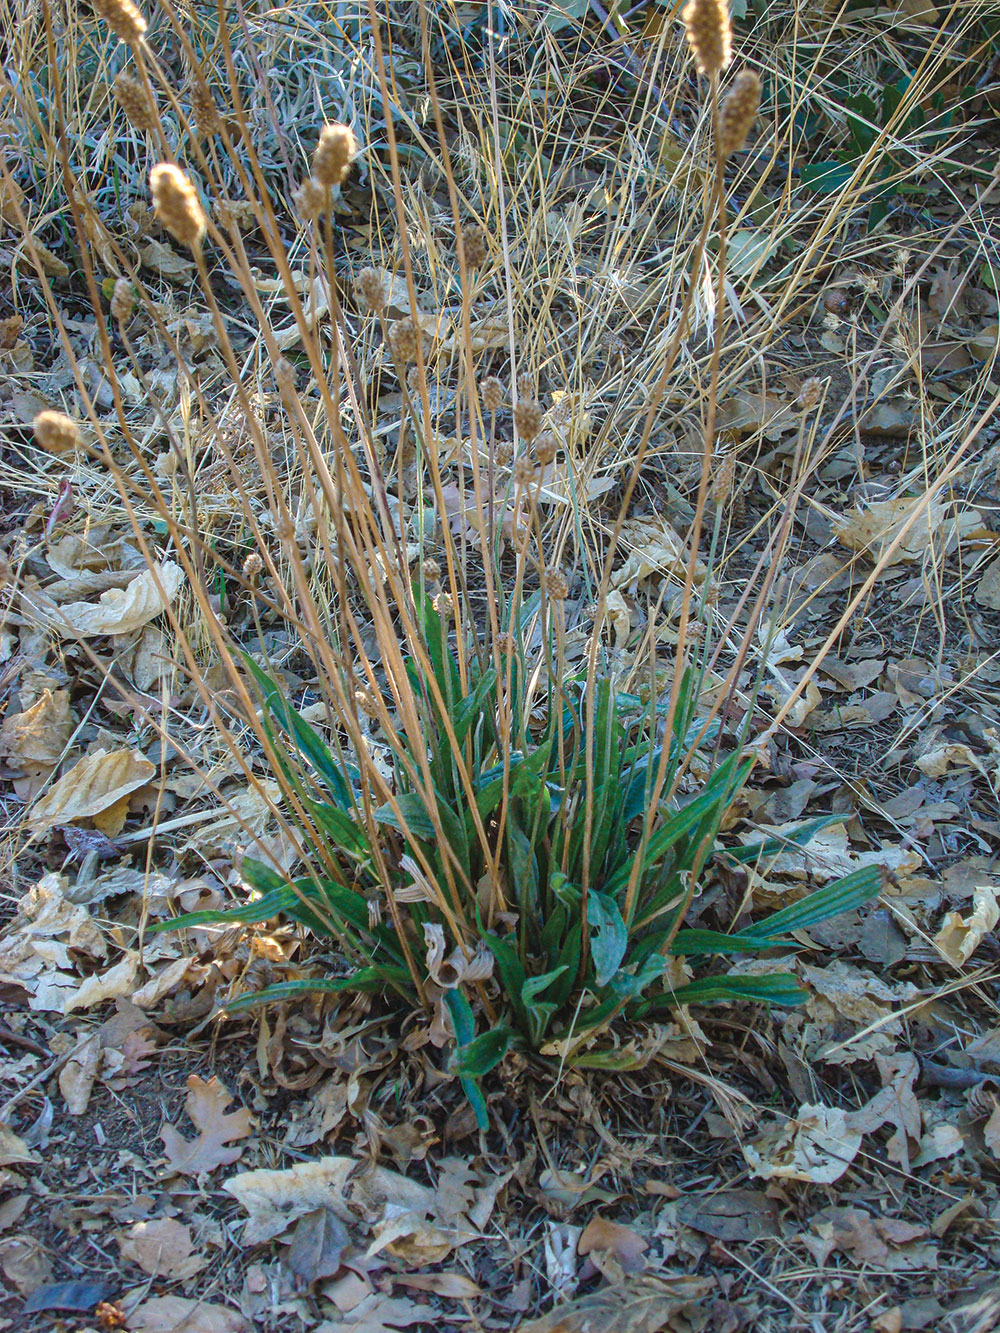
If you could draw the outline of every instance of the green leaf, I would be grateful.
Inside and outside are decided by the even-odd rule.
[[[307,801],[306,806],[315,821],[331,838],[337,848],[358,859],[369,860],[371,855],[370,845],[363,830],[344,810],[328,803]]]
[[[378,821],[398,830],[405,835],[415,837],[423,841],[432,842],[436,841],[439,835],[423,797],[416,793],[400,793],[396,798],[397,814],[392,805],[387,803],[375,810],[374,815]]]
[[[452,1072],[461,1077],[472,1079],[480,1078],[489,1072],[499,1064],[511,1046],[512,1034],[509,1028],[504,1025],[484,1032],[467,1043],[458,1047],[450,1064]]]
[[[591,890],[588,899],[588,923],[592,931],[590,950],[595,971],[594,984],[599,989],[603,988],[619,969],[628,946],[628,933],[617,904],[611,896]]]
[[[784,834],[741,847],[726,848],[724,856],[741,864],[745,864],[772,856],[796,846],[803,846],[818,832],[827,827],[844,822],[846,816],[839,814],[826,814],[806,821],[796,829]]]
[[[361,993],[376,993],[390,988],[410,990],[413,984],[409,974],[404,968],[386,967],[382,968],[370,967],[361,969],[347,977],[335,978],[306,978],[274,984],[259,991],[245,994],[220,1006],[220,1011],[231,1013],[248,1009],[262,1004],[282,1001],[311,993],[339,993],[353,991]]]
[[[803,187],[820,193],[832,193],[845,187],[854,176],[854,165],[839,163],[835,161],[826,161],[801,167],[800,182]]]
[[[769,947],[773,947],[776,942],[762,936],[753,936],[745,932],[730,934],[710,930],[694,929],[681,929],[676,935],[669,949],[670,954],[690,957],[715,954],[758,952]]]
[[[775,973],[763,976],[723,976],[698,979],[667,994],[656,996],[641,1002],[634,1007],[637,1016],[655,1009],[680,1005],[711,1003],[736,999],[789,1006],[803,1003],[807,997],[807,992],[792,975]]]
[[[345,811],[353,807],[350,785],[345,776],[344,769],[325,742],[288,701],[281,690],[247,653],[243,653],[242,658],[259,689],[269,710],[280,726],[293,740],[300,754],[304,756],[318,775],[322,778],[336,803]]]
[[[474,1039],[474,1017],[468,1002],[458,989],[450,989],[444,992],[444,1000],[449,1012],[459,1048],[470,1046]],[[485,1132],[489,1126],[487,1106],[483,1095],[473,1078],[459,1073],[459,1081],[473,1110],[480,1131]]]
[[[882,868],[876,865],[864,867],[814,892],[797,902],[748,927],[742,932],[744,936],[773,938],[820,922],[845,912],[857,909],[879,893],[882,885]]]

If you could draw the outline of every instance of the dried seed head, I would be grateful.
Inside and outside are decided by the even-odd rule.
[[[35,438],[40,447],[51,453],[59,454],[71,451],[80,445],[80,433],[76,421],[59,411],[45,410],[34,416],[33,427]]]
[[[736,77],[722,104],[719,117],[718,140],[719,154],[724,162],[742,148],[756,118],[760,103],[761,83],[757,74],[749,70],[742,70]]]
[[[689,0],[682,14],[686,30],[686,37],[699,73],[706,75],[716,74],[728,67],[731,59],[731,28],[727,0]]]
[[[206,81],[200,76],[195,76],[190,92],[190,97],[193,120],[198,129],[205,135],[218,134],[222,128],[222,120],[210,88]]]
[[[380,715],[378,703],[374,696],[366,689],[360,688],[355,691],[355,700],[360,711],[370,718],[375,719]]]
[[[503,384],[497,377],[492,376],[485,379],[480,386],[480,393],[484,410],[493,413],[500,408],[504,400],[505,393]]]
[[[274,364],[273,371],[276,384],[281,391],[290,391],[294,388],[295,380],[295,369],[291,362],[284,357],[278,357]]]
[[[357,286],[364,303],[370,311],[377,313],[385,308],[388,298],[388,286],[387,277],[384,271],[373,267],[367,267],[358,274],[357,281]]]
[[[316,220],[325,209],[327,205],[327,190],[320,182],[313,177],[307,177],[293,194],[293,200],[296,211],[301,219],[307,222]]]
[[[462,228],[462,238],[465,260],[468,267],[473,268],[478,268],[484,265],[488,256],[488,250],[486,234],[485,230],[478,224],[473,224]]]
[[[545,431],[537,437],[534,450],[536,459],[541,466],[546,466],[552,462],[556,455],[558,446],[555,436],[549,431]]]
[[[497,465],[506,466],[510,464],[513,458],[514,454],[513,446],[507,442],[496,444],[494,455]]]
[[[514,423],[519,436],[530,444],[540,432],[543,418],[543,411],[540,404],[532,399],[526,399],[518,402],[514,409]]]
[[[139,9],[129,0],[93,0],[93,8],[96,14],[103,19],[120,40],[129,44],[136,44],[141,40],[147,29],[147,23]]]
[[[536,478],[536,466],[529,458],[522,456],[517,459],[513,468],[513,478],[516,486],[523,488],[528,485]]]
[[[155,109],[151,104],[146,88],[141,82],[123,71],[116,76],[113,87],[115,99],[121,107],[126,117],[133,126],[141,131],[151,131],[156,123]]]
[[[817,377],[813,376],[808,378],[801,384],[796,401],[798,406],[804,411],[813,411],[821,402],[823,388],[822,381]]]
[[[126,323],[132,319],[136,308],[136,292],[129,278],[121,277],[115,281],[110,307],[113,318],[120,323]]]
[[[324,125],[313,159],[313,175],[323,186],[332,187],[341,184],[346,177],[349,167],[358,150],[357,142],[351,128],[342,124]]]
[[[422,332],[412,318],[406,317],[392,324],[389,333],[389,341],[392,354],[399,363],[406,364],[416,361],[423,338]]]
[[[530,399],[534,398],[534,385],[531,375],[522,372],[517,378],[516,386],[518,399]]]
[[[206,231],[207,220],[196,190],[190,180],[177,166],[167,163],[160,163],[153,167],[150,174],[151,191],[154,211],[158,220],[178,243],[194,250],[199,247]]]
[[[7,350],[14,348],[22,331],[24,322],[19,314],[0,319],[0,349]]]
[[[551,599],[561,601],[567,597],[569,592],[569,582],[566,576],[559,570],[548,570],[543,579],[545,590]]]
[[[253,552],[246,557],[244,562],[242,571],[244,579],[249,583],[255,584],[259,577],[263,569],[263,561],[261,556],[257,552]]]
[[[446,621],[452,618],[454,614],[454,601],[450,593],[442,591],[435,596],[432,604],[434,609],[442,621]]]
[[[714,478],[712,485],[712,499],[721,506],[726,506],[730,498],[734,486],[736,471],[736,453],[729,453],[722,459]]]
[[[430,583],[435,583],[439,581],[441,576],[441,565],[436,559],[428,558],[423,561],[422,569],[423,575],[426,581]]]

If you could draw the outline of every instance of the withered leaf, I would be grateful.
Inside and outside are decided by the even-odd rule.
[[[684,1198],[677,1203],[677,1216],[680,1221],[697,1231],[727,1242],[746,1241],[779,1234],[777,1203],[761,1191],[749,1189],[731,1189],[706,1197]]]
[[[286,1257],[289,1268],[305,1285],[311,1285],[321,1279],[334,1276],[341,1266],[341,1256],[349,1241],[348,1233],[343,1223],[329,1208],[316,1208],[301,1217],[295,1227]]]
[[[520,1325],[520,1333],[696,1333],[707,1325],[710,1314],[705,1299],[714,1286],[713,1280],[689,1277],[662,1279],[646,1275],[633,1275],[619,1283],[573,1300],[544,1316]]]
[[[183,1174],[197,1175],[215,1170],[219,1166],[232,1164],[242,1155],[243,1146],[225,1146],[250,1135],[252,1124],[250,1114],[244,1107],[227,1115],[224,1110],[234,1099],[216,1077],[206,1081],[193,1074],[187,1080],[189,1091],[184,1108],[200,1134],[195,1140],[186,1140],[172,1124],[165,1124],[160,1135],[165,1146],[167,1157],[174,1170]]]

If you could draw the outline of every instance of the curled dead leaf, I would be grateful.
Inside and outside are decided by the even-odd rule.
[[[57,781],[53,786],[32,808],[29,815],[29,824],[38,832],[56,823],[69,823],[75,820],[94,816],[114,805],[131,792],[146,784],[155,771],[155,764],[128,750],[108,752],[99,749],[94,754],[84,757]]]

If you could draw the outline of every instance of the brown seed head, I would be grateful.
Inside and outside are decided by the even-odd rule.
[[[243,564],[243,576],[246,581],[252,584],[256,583],[263,569],[263,561],[261,556],[256,552],[252,552],[246,558]]]
[[[541,405],[533,399],[525,399],[518,402],[515,406],[513,415],[516,429],[520,437],[529,443],[540,433],[543,417],[543,411]]]
[[[35,438],[40,447],[51,453],[59,454],[71,451],[80,445],[80,433],[77,424],[73,419],[58,411],[44,410],[35,416],[33,426]]]
[[[195,124],[204,135],[213,135],[219,133],[222,128],[222,120],[210,88],[206,81],[201,76],[196,76],[191,87],[190,96],[192,115]]]
[[[428,558],[423,561],[422,569],[423,575],[426,581],[430,583],[435,583],[439,581],[441,576],[441,565],[436,559]]]
[[[120,323],[126,323],[132,319],[136,308],[136,292],[129,278],[121,277],[116,280],[110,304],[111,312],[115,320]]]
[[[513,446],[509,442],[504,442],[496,445],[494,452],[494,456],[498,465],[503,466],[509,465],[513,458],[514,454]]]
[[[742,70],[736,77],[722,103],[719,117],[718,144],[720,157],[725,161],[742,148],[756,118],[760,103],[761,87],[760,79],[754,71]]]
[[[194,186],[185,174],[175,164],[161,163],[153,167],[150,174],[151,191],[154,211],[158,220],[178,243],[194,250],[199,247],[206,231],[207,220]]]
[[[541,466],[546,466],[552,462],[556,455],[558,446],[555,436],[549,431],[545,431],[537,437],[534,449],[536,459]]]
[[[406,317],[392,324],[389,333],[389,341],[392,354],[399,363],[406,364],[417,361],[418,350],[423,340],[423,334],[412,318]]]
[[[341,184],[346,177],[349,167],[358,150],[357,142],[351,128],[342,124],[334,124],[323,127],[313,160],[313,175],[323,186],[332,187]]]
[[[293,194],[293,200],[296,211],[301,219],[307,222],[316,220],[325,209],[327,205],[327,190],[320,182],[313,177],[307,177]]]
[[[129,0],[93,0],[93,8],[99,17],[103,19],[120,40],[132,45],[136,44],[141,40],[147,29],[147,23],[139,9]]]
[[[503,384],[497,377],[492,376],[485,379],[480,386],[480,393],[484,410],[493,413],[499,410],[504,400],[505,393]]]
[[[454,601],[450,593],[441,591],[435,596],[432,603],[434,609],[443,622],[452,618],[454,614]]]
[[[485,231],[479,224],[472,224],[462,228],[462,239],[466,264],[471,268],[478,268],[484,265],[488,256],[487,236]]]
[[[518,399],[530,399],[534,397],[534,386],[532,376],[526,373],[520,373],[517,378],[517,382],[516,386]]]
[[[537,475],[537,470],[533,461],[525,456],[521,456],[515,461],[513,469],[513,478],[516,486],[523,488],[531,483]]]
[[[294,388],[295,380],[295,368],[287,358],[279,356],[274,363],[273,371],[276,383],[280,391],[289,392]]]
[[[544,577],[544,584],[546,592],[552,600],[563,601],[569,594],[569,583],[567,578],[560,570],[548,570]]]
[[[373,267],[367,267],[358,274],[357,284],[362,300],[370,311],[377,313],[385,308],[388,298],[388,282],[384,271]]]
[[[804,411],[813,411],[821,402],[823,388],[822,381],[817,377],[813,376],[806,379],[801,385],[796,400],[799,407]]]
[[[355,691],[355,700],[361,712],[370,718],[374,719],[379,716],[380,712],[377,700],[367,689],[360,688]]]
[[[116,77],[113,85],[115,98],[131,124],[141,131],[151,131],[156,123],[155,109],[151,104],[145,87],[141,82],[125,72],[121,72]]]
[[[685,25],[687,40],[699,73],[706,75],[716,74],[728,67],[731,59],[731,28],[727,0],[689,0],[682,14]]]

